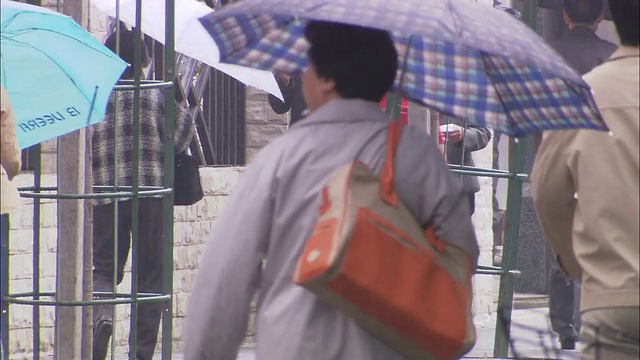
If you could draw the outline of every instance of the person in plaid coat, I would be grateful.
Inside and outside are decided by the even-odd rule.
[[[140,91],[140,153],[134,152],[133,122],[134,118],[134,91],[119,91],[111,94],[104,121],[92,127],[93,183],[98,186],[132,186],[134,157],[139,157],[139,186],[163,187],[164,166],[163,139],[165,115],[164,92],[160,89],[145,89]],[[132,203],[129,198],[116,202],[112,199],[99,199],[94,201],[93,230],[93,283],[95,292],[113,292],[115,284],[121,284],[131,242],[132,216]],[[138,213],[138,276],[139,292],[158,293],[162,292],[163,250],[162,232],[163,210],[162,198],[140,198]],[[147,360],[152,359],[157,338],[162,307],[160,303],[138,304],[137,337],[137,350],[136,359]],[[113,307],[109,305],[94,306],[94,340],[93,360],[105,359],[113,325]],[[188,110],[176,103],[175,130],[174,136],[176,153],[188,149],[194,133],[194,126]],[[120,32],[120,58],[134,65],[134,33],[124,28]],[[105,45],[115,52],[117,33],[112,33],[108,38]],[[122,75],[122,79],[132,79],[136,69],[132,65]],[[145,47],[143,51],[142,67],[148,65],[149,61]],[[114,236],[117,240],[117,254],[114,254]],[[118,277],[114,280],[114,265]],[[113,235],[117,228],[117,236]]]

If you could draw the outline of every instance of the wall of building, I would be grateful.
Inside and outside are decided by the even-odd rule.
[[[268,102],[268,94],[255,88],[247,87],[246,104],[246,133],[247,147],[246,154],[248,163],[259,150],[271,141],[286,131],[288,122],[288,114],[279,115],[274,112]]]

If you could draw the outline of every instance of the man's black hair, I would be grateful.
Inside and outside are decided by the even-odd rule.
[[[125,71],[120,78],[127,79],[133,79],[135,72],[135,32],[126,28],[121,26],[120,29],[119,55],[121,59],[131,65]],[[108,37],[105,42],[105,46],[115,53],[116,49],[117,32],[113,31]],[[142,40],[141,43],[142,48],[141,53],[141,65],[143,68],[147,66],[150,61],[146,45]]]
[[[639,27],[640,19],[640,11],[639,0],[609,0],[609,8],[618,34],[622,45],[633,46],[637,47],[640,46],[640,31]]]
[[[305,36],[311,45],[308,54],[309,60],[315,67],[318,74],[321,78],[330,79],[335,82],[337,93],[344,98],[355,98],[378,102],[382,99],[392,86],[395,78],[398,65],[398,56],[390,34],[385,31],[351,25],[318,21],[309,21],[305,31]]]
[[[590,25],[595,23],[603,14],[604,6],[604,0],[564,0],[563,10],[564,10],[571,21],[575,24],[586,24]]]

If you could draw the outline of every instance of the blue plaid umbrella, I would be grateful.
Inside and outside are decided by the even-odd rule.
[[[587,85],[571,67],[535,33],[515,18],[503,11],[465,0],[243,0],[204,17],[200,20],[220,49],[221,61],[255,68],[294,72],[305,69],[308,44],[302,35],[307,19],[330,21],[369,27],[390,31],[396,42],[400,67],[394,86],[406,96],[436,110],[515,136],[522,136],[544,130],[574,128],[606,129]]]

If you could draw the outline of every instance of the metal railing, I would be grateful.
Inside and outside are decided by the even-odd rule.
[[[3,239],[1,249],[2,273],[2,312],[1,316],[3,360],[8,359],[11,349],[9,345],[9,326],[10,304],[32,306],[32,359],[41,359],[41,307],[91,307],[97,305],[129,305],[131,309],[129,347],[130,356],[136,357],[136,330],[139,304],[155,302],[162,304],[162,359],[171,359],[172,350],[173,228],[173,219],[174,145],[173,134],[175,126],[174,81],[175,76],[174,27],[174,0],[166,0],[166,45],[163,49],[163,56],[167,63],[162,69],[162,78],[171,80],[143,80],[141,70],[141,13],[137,11],[136,32],[135,68],[140,69],[136,73],[133,81],[120,82],[113,91],[134,90],[134,108],[133,133],[139,135],[133,137],[133,150],[135,154],[140,154],[140,89],[161,88],[165,91],[165,113],[165,134],[163,147],[164,159],[164,170],[163,187],[147,187],[139,185],[139,157],[133,157],[132,186],[94,186],[91,194],[72,194],[60,193],[57,187],[42,187],[41,158],[40,147],[35,147],[30,157],[32,167],[34,171],[34,186],[20,189],[22,197],[33,199],[32,290],[27,292],[12,293],[9,284],[10,275],[8,226],[2,225]],[[58,202],[68,200],[89,202],[94,199],[106,199],[132,202],[132,213],[131,292],[118,292],[115,283],[113,292],[94,292],[92,300],[75,299],[62,301],[57,291],[43,291],[40,282],[42,267],[40,260],[41,243],[42,199],[53,199]],[[162,230],[163,256],[162,292],[155,293],[138,292],[138,268],[139,206],[140,198],[162,197]],[[56,269],[56,282],[64,281],[65,276],[92,276],[87,274],[62,274]],[[69,339],[57,337],[54,353],[55,358],[61,344]],[[115,326],[113,326],[111,358],[115,358],[114,350]],[[136,0],[137,8],[141,10],[141,0]],[[58,245],[65,240],[58,236]],[[60,263],[60,252],[57,252],[57,262]],[[83,332],[83,336],[92,335]],[[114,224],[117,228],[117,217]]]

